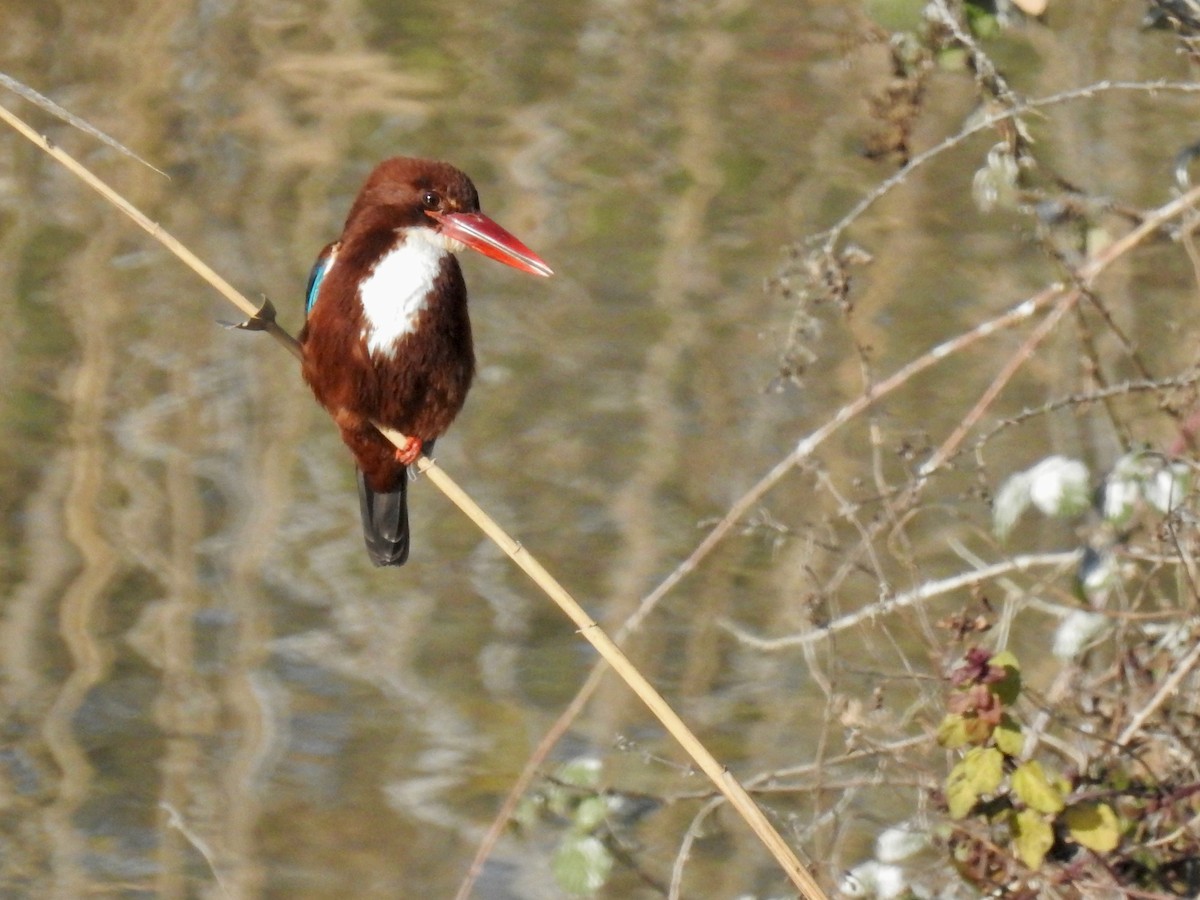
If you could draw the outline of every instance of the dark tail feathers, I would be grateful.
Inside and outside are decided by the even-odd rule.
[[[399,566],[404,564],[409,554],[409,528],[406,496],[408,481],[407,476],[403,477],[396,491],[385,493],[374,492],[367,484],[360,470],[357,475],[362,523],[367,551],[375,566]]]

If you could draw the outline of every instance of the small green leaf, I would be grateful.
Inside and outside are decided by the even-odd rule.
[[[1013,671],[1019,673],[1020,666],[1017,657],[1010,651],[1004,650],[996,653],[991,656],[988,661],[990,665],[1002,667]]]
[[[1006,713],[1002,718],[1000,725],[994,730],[993,735],[996,746],[1006,756],[1014,758],[1019,756],[1023,750],[1025,741],[1020,725]]]
[[[1040,764],[1034,759],[1020,765],[1013,771],[1011,780],[1014,793],[1028,807],[1039,812],[1053,814],[1061,811],[1065,805],[1061,791],[1050,782]]]
[[[1002,651],[995,654],[990,658],[989,665],[1005,669],[1005,677],[989,686],[991,691],[1007,706],[1011,705],[1016,702],[1021,690],[1021,679],[1019,663],[1015,655],[1008,651]]]
[[[962,818],[969,813],[982,795],[991,793],[998,788],[1003,778],[1003,756],[998,749],[988,747],[976,747],[969,751],[953,768],[947,777],[946,796],[951,818]]]
[[[940,51],[936,55],[937,64],[943,70],[952,72],[963,71],[967,69],[970,58],[967,52],[961,48],[955,47]]]
[[[551,782],[543,788],[542,793],[546,812],[555,817],[564,818],[570,817],[575,798],[574,793],[560,784]]]
[[[997,16],[973,4],[966,4],[964,10],[967,21],[974,36],[984,40],[993,38],[1001,33],[1002,27]]]
[[[1019,811],[1014,818],[1014,844],[1017,854],[1024,864],[1031,869],[1036,870],[1040,868],[1047,853],[1054,843],[1053,829],[1038,812],[1031,809]]]
[[[538,793],[527,793],[518,804],[514,810],[512,820],[518,830],[527,830],[532,828],[536,825],[545,806],[545,798]]]
[[[579,895],[591,894],[603,887],[609,877],[613,864],[613,856],[599,839],[588,835],[568,835],[559,846],[553,858],[552,869],[555,879],[566,892]]]
[[[555,773],[556,780],[568,786],[583,788],[595,788],[599,786],[602,767],[601,761],[595,757],[581,756],[572,759],[560,765]]]
[[[1120,826],[1117,816],[1109,805],[1102,803],[1081,803],[1070,807],[1063,813],[1062,820],[1068,829],[1071,839],[1083,846],[1096,852],[1105,853],[1113,850],[1120,844]]]
[[[608,804],[604,797],[593,795],[582,800],[576,808],[573,819],[573,828],[581,833],[589,833],[604,821],[608,812]]]
[[[968,743],[968,738],[965,720],[961,714],[947,714],[939,725],[936,737],[939,744],[948,749],[956,749]]]

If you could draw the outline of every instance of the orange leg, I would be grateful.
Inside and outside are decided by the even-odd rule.
[[[395,455],[396,460],[403,465],[408,466],[413,464],[421,454],[423,445],[423,440],[409,435],[404,446],[396,448]]]

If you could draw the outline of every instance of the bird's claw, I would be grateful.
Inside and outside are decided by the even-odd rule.
[[[395,453],[395,457],[398,462],[405,466],[411,466],[420,457],[423,446],[422,440],[416,437],[408,436],[403,447],[397,447]]]

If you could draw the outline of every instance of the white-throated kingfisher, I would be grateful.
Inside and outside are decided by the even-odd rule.
[[[321,251],[309,279],[306,295],[306,322],[298,337],[303,349],[302,374],[317,398],[334,419],[357,461],[361,514],[368,554],[376,565],[402,565],[408,557],[409,534],[406,496],[409,466],[444,433],[463,406],[474,373],[475,363],[465,284],[455,253],[467,247],[521,270],[546,277],[552,270],[520,241],[480,212],[477,190],[465,173],[444,162],[399,157],[386,160],[373,170],[353,202],[340,238]],[[408,444],[398,449],[377,430],[373,422],[405,434]]]

